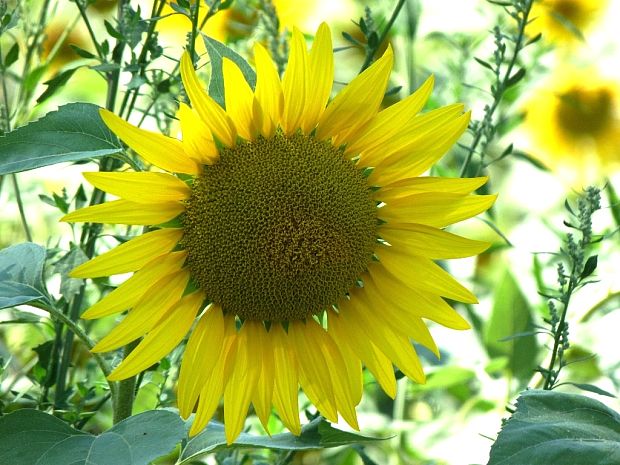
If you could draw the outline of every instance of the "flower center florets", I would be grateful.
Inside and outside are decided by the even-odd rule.
[[[194,279],[210,299],[222,305],[223,309],[244,319],[282,321],[301,319],[319,313],[340,298],[353,286],[372,258],[377,236],[376,204],[363,173],[344,157],[342,151],[328,143],[300,134],[286,136],[278,133],[273,137],[242,144],[221,151],[220,160],[214,165],[205,167],[203,174],[195,179],[183,222],[185,231],[183,244],[188,252],[188,265]]]

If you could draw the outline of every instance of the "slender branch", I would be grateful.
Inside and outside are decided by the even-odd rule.
[[[74,321],[53,306],[44,306],[46,307],[41,307],[49,313],[54,318],[66,325],[71,331],[74,334],[84,343],[89,350],[93,348],[95,344],[93,342],[82,328]],[[110,373],[111,369],[108,363],[100,354],[91,352],[92,356],[104,375],[107,377]],[[115,383],[107,381],[113,396],[115,394],[117,387]]]
[[[508,82],[513,74],[513,70],[520,52],[523,48],[523,43],[525,39],[525,29],[527,25],[530,12],[533,4],[533,0],[527,0],[522,11],[522,17],[518,24],[518,33],[513,52],[510,60],[501,81],[497,82],[497,89],[495,89],[493,102],[485,114],[485,119],[490,120],[501,102],[504,93],[508,86]],[[460,177],[464,177],[466,174],[474,154],[482,138],[484,132],[482,126],[476,132],[468,150],[465,161],[460,172]],[[500,63],[496,71],[496,76],[499,77],[499,69]]]
[[[573,269],[566,294],[562,299],[563,308],[554,337],[554,341],[550,360],[546,374],[543,389],[548,390],[553,389],[554,386],[557,379],[557,373],[554,373],[554,369],[558,355],[560,345],[562,341],[562,337],[566,321],[566,317],[568,312],[568,308],[572,294],[575,288],[575,283],[573,279],[574,269]]]
[[[105,55],[97,39],[87,14],[86,10],[83,5],[81,0],[77,0],[74,2],[79,10],[80,15],[88,31],[89,35],[96,50],[98,56],[101,61],[105,61]]]
[[[387,24],[377,42],[377,47],[368,51],[370,52],[366,54],[365,60],[360,70],[360,73],[366,69],[372,62],[379,46],[384,42],[388,35],[402,8],[406,1],[407,0],[399,0]]]
[[[32,242],[32,235],[27,221],[19,187],[16,174],[12,172],[11,177],[12,180],[17,203],[23,228],[28,242]]]

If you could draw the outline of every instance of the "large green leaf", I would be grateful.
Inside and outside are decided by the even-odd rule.
[[[301,436],[296,436],[290,433],[283,433],[270,436],[259,436],[242,433],[230,447],[237,448],[263,448],[277,450],[299,450],[316,449],[369,442],[383,440],[379,438],[373,438],[339,430],[335,428],[322,418],[317,418],[302,428]],[[224,425],[218,422],[211,421],[205,430],[189,441],[183,451],[181,457],[181,463],[188,463],[198,456],[219,450],[227,447]]]
[[[72,103],[60,107],[57,111],[51,112],[40,119],[32,122],[11,132],[0,138],[0,175],[19,172],[63,162],[73,162],[118,153],[122,148],[117,138],[110,132],[101,119],[96,105],[84,103]]]
[[[586,396],[539,390],[530,390],[522,393],[517,402],[516,411],[503,427],[495,443],[492,447],[488,465],[616,465],[620,464],[620,415],[600,402]]]
[[[234,62],[240,69],[249,85],[254,89],[256,82],[256,73],[243,57],[224,44],[214,39],[203,34],[203,39],[210,58],[211,66],[211,76],[209,86],[209,95],[220,104],[220,106],[225,107],[225,94],[223,72],[223,58],[227,58]]]
[[[14,245],[0,251],[0,309],[12,307],[41,299],[46,299],[42,277],[42,272],[46,255],[45,248],[33,243],[23,243]]]
[[[506,271],[495,293],[495,299],[491,315],[484,332],[484,344],[491,357],[507,356],[509,360],[509,368],[518,378],[529,379],[537,365],[538,345],[533,329],[532,309],[514,277],[510,272]]]
[[[150,411],[130,417],[98,436],[90,435],[72,428],[56,417],[36,410],[22,409],[0,418],[0,463],[18,465],[145,465],[171,451],[186,435],[185,425],[175,413],[162,410]]]

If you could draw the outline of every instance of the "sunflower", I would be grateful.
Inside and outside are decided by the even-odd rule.
[[[190,433],[195,435],[207,425],[223,397],[226,438],[231,444],[242,429],[251,403],[265,429],[273,406],[285,426],[296,435],[301,431],[298,404],[298,387],[328,420],[336,422],[339,414],[354,428],[358,428],[355,408],[362,396],[362,363],[371,371],[388,396],[396,396],[393,362],[411,379],[423,384],[425,377],[412,340],[439,354],[423,318],[458,330],[470,326],[443,298],[475,304],[476,298],[433,260],[474,256],[487,248],[488,244],[459,237],[440,229],[488,210],[496,196],[468,195],[486,182],[486,178],[456,179],[420,176],[452,146],[468,125],[470,117],[459,103],[418,115],[432,89],[432,77],[403,101],[380,111],[393,62],[391,49],[330,100],[334,69],[330,29],[322,23],[309,52],[301,31],[293,30],[287,68],[282,81],[267,51],[258,43],[253,46],[258,81],[252,90],[235,64],[224,58],[225,111],[206,93],[187,54],[181,58],[181,76],[192,107],[181,102],[179,112],[182,140],[136,128],[104,109],[101,118],[129,147],[161,172],[84,173],[93,186],[121,198],[66,214],[63,221],[145,225],[151,230],[75,268],[73,278],[93,278],[135,271],[134,275],[83,313],[83,318],[98,318],[129,310],[123,320],[92,349],[98,352],[111,351],[143,336],[139,344],[110,375],[111,380],[125,379],[147,368],[169,353],[190,332],[179,373],[178,406],[183,418],[197,411]]]
[[[568,67],[563,67],[556,72],[535,94],[525,105],[526,115],[524,127],[531,141],[533,155],[560,173],[571,183],[596,182],[603,171],[620,163],[620,87],[617,81],[604,78],[595,70],[578,70]]]
[[[534,2],[530,16],[532,20],[527,29],[528,33],[532,36],[542,33],[545,39],[551,43],[570,45],[580,40],[584,32],[594,24],[606,6],[608,0],[541,0]]]

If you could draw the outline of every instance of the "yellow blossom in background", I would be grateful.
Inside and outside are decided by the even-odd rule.
[[[582,35],[595,24],[607,5],[607,0],[541,0],[535,1],[530,14],[531,23],[526,27],[530,37],[542,33],[544,40],[559,45],[571,45],[579,42]]]
[[[281,29],[291,30],[293,26],[299,27],[304,33],[309,33],[315,30],[322,20],[327,17],[345,17],[349,14],[351,6],[350,1],[313,0],[301,3],[290,0],[276,0],[272,2],[278,16]],[[233,1],[230,7],[219,11],[209,18],[202,32],[218,41],[225,42],[232,38],[246,35],[258,20],[258,1],[246,1]],[[157,22],[157,29],[164,44],[180,47],[185,45],[186,35],[192,28],[191,20],[182,14],[176,14],[172,7],[167,4],[162,12],[162,16],[171,15]],[[203,22],[209,11],[208,5],[202,1],[199,12],[199,24]],[[204,45],[201,40],[197,40],[197,49],[201,55],[204,51]]]
[[[431,77],[413,94],[382,111],[381,107],[393,64],[392,48],[330,100],[334,73],[331,32],[323,23],[309,52],[302,33],[294,28],[287,69],[282,80],[267,50],[257,42],[254,46],[257,80],[253,90],[233,62],[224,58],[225,111],[206,93],[187,53],[181,59],[181,76],[192,107],[181,102],[179,112],[182,140],[136,128],[108,111],[100,111],[106,125],[146,161],[159,169],[151,172],[84,173],[90,184],[121,199],[68,213],[63,221],[143,225],[150,230],[74,269],[73,278],[90,278],[135,272],[130,278],[81,315],[90,320],[130,310],[120,323],[92,349],[97,352],[111,351],[143,336],[142,341],[109,376],[112,381],[130,377],[162,359],[191,331],[180,369],[177,404],[183,418],[196,411],[190,434],[197,434],[208,424],[223,397],[226,438],[230,444],[241,432],[251,403],[265,430],[273,407],[286,427],[295,434],[301,434],[298,400],[299,386],[324,417],[335,423],[340,415],[352,428],[358,428],[356,410],[363,393],[362,364],[367,367],[390,398],[397,394],[393,363],[412,380],[423,384],[425,375],[412,340],[440,355],[424,320],[462,331],[470,326],[444,299],[476,304],[476,297],[434,261],[473,256],[488,248],[488,243],[467,239],[442,230],[447,226],[484,212],[495,202],[495,195],[471,195],[487,178],[460,179],[422,176],[456,142],[469,124],[470,114],[458,103],[420,114],[433,88]]]
[[[532,154],[557,171],[571,184],[583,185],[588,182],[599,181],[620,163],[620,88],[618,82],[601,77],[595,70],[577,70],[570,68],[564,68],[551,77],[543,87],[534,92],[534,95],[526,105],[526,118],[524,127],[529,135]]]

